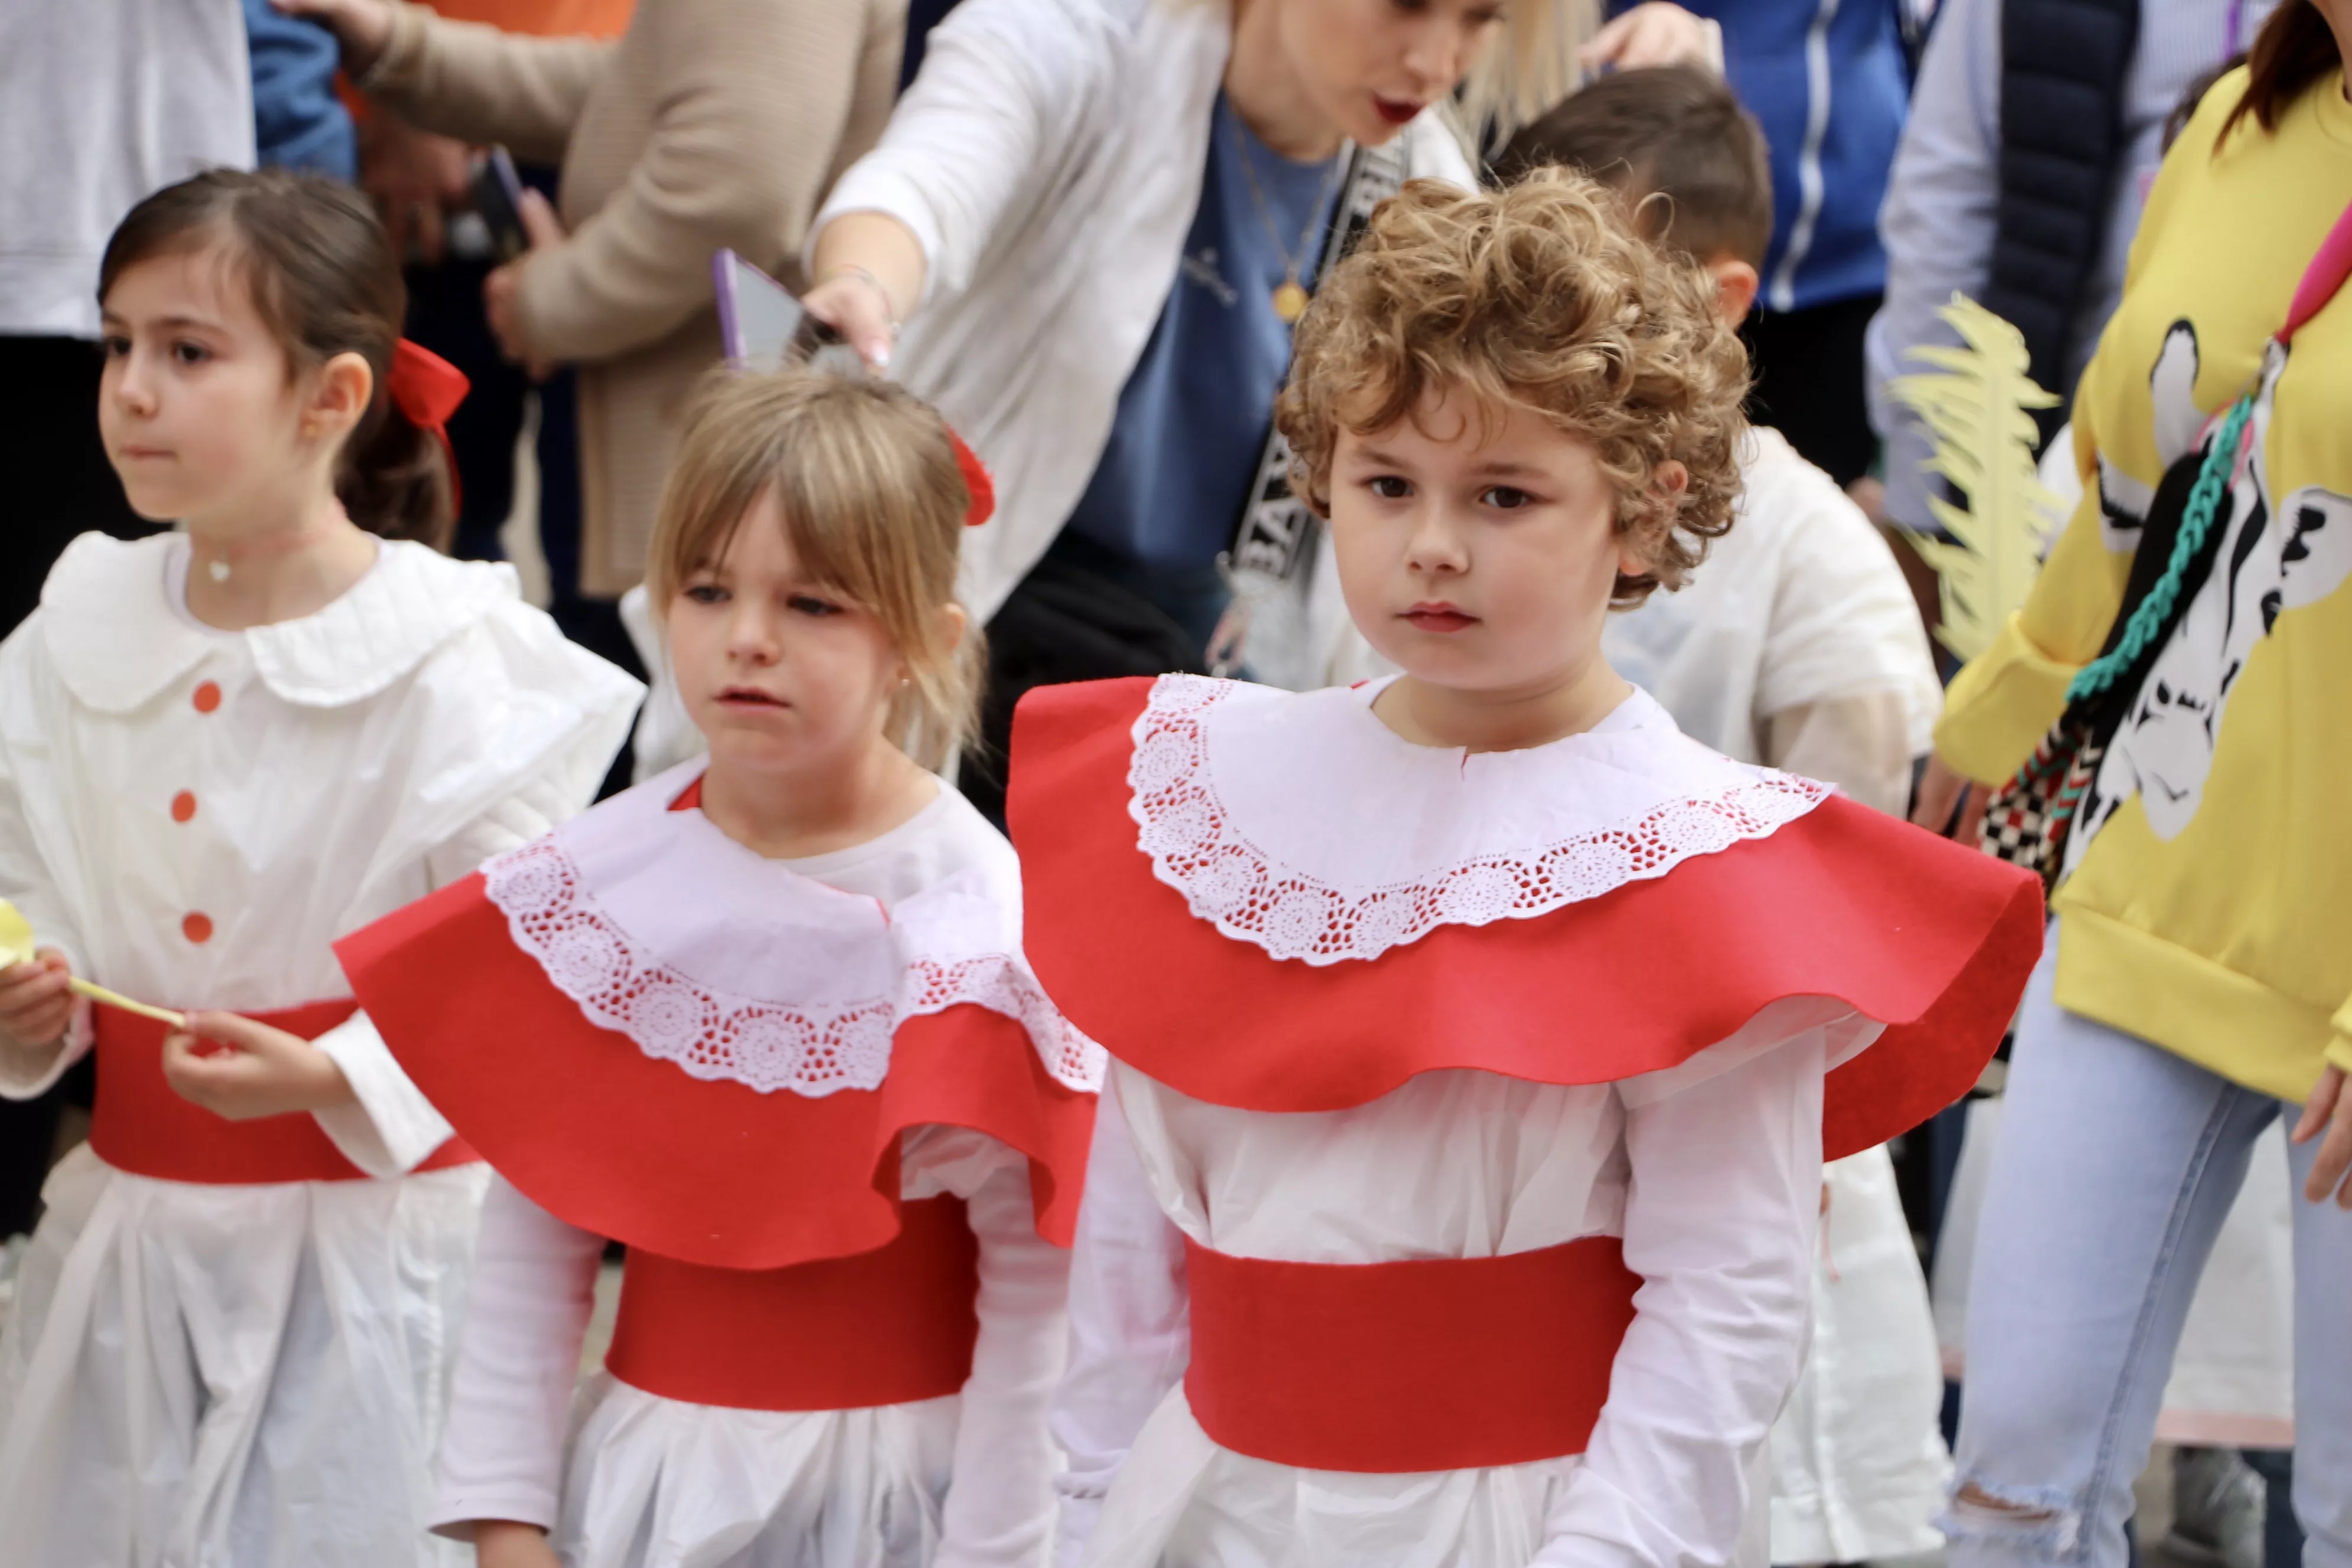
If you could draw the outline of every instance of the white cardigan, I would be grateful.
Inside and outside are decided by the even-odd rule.
[[[965,541],[961,587],[964,603],[985,621],[1049,547],[1085,489],[1109,437],[1118,398],[1171,289],[1202,189],[1213,109],[1232,46],[1231,8],[1220,0],[965,0],[929,35],[924,64],[877,145],[841,178],[810,232],[846,212],[878,212],[898,218],[916,235],[929,266],[925,295],[897,347],[893,373],[942,412],[992,468],[999,500],[997,517]],[[1402,131],[1409,174],[1472,185],[1475,176],[1454,134],[1433,110]],[[1326,571],[1317,585],[1337,614],[1336,583]]]

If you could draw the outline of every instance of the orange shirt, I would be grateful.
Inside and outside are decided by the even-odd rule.
[[[436,13],[453,19],[485,23],[510,32],[555,37],[586,36],[599,37],[618,37],[626,27],[636,0],[425,0]]]

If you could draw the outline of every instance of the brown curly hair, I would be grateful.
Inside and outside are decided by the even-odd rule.
[[[1676,588],[1729,524],[1740,484],[1736,456],[1748,378],[1745,350],[1717,313],[1714,285],[1699,267],[1663,255],[1628,227],[1622,203],[1603,186],[1569,171],[1544,168],[1503,189],[1471,193],[1434,181],[1414,181],[1378,210],[1357,247],[1327,279],[1297,331],[1293,368],[1275,416],[1294,454],[1292,482],[1318,511],[1328,515],[1329,478],[1339,427],[1368,435],[1412,414],[1427,392],[1463,386],[1491,410],[1516,404],[1541,414],[1564,434],[1590,444],[1617,493],[1617,532],[1635,536],[1653,569],[1638,576],[1618,574],[1612,603],[1630,607],[1658,587]],[[1654,484],[1662,464],[1682,463],[1688,481],[1678,496]]]

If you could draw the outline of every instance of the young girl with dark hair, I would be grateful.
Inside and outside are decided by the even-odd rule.
[[[0,646],[0,888],[46,943],[34,960],[0,970],[0,1094],[31,1096],[94,1048],[100,1082],[90,1141],[53,1172],[0,1348],[0,1564],[404,1564],[449,1552],[423,1534],[430,1460],[486,1174],[356,1012],[330,942],[538,834],[585,804],[624,734],[640,689],[520,603],[510,568],[451,562],[428,546],[446,531],[451,502],[440,427],[465,387],[456,372],[398,338],[404,297],[396,259],[361,196],[321,180],[214,171],[155,194],[125,218],[103,258],[100,432],[134,508],[179,530],[131,543],[86,533],[49,574],[39,609]],[[151,1003],[198,1009],[178,1028],[75,999],[68,981],[82,973]]]

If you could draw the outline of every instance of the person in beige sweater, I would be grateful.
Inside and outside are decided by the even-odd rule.
[[[694,383],[721,354],[709,263],[713,250],[728,247],[795,288],[807,223],[837,174],[877,142],[891,108],[903,46],[906,0],[644,0],[617,40],[526,37],[448,19],[397,0],[275,0],[282,10],[318,16],[338,34],[346,68],[370,95],[421,128],[477,143],[503,142],[520,160],[562,164],[556,208],[526,195],[532,249],[485,284],[489,320],[509,354],[528,364],[577,363],[584,517],[579,589],[587,597],[615,598],[640,581],[659,492],[677,441],[679,417]]]

